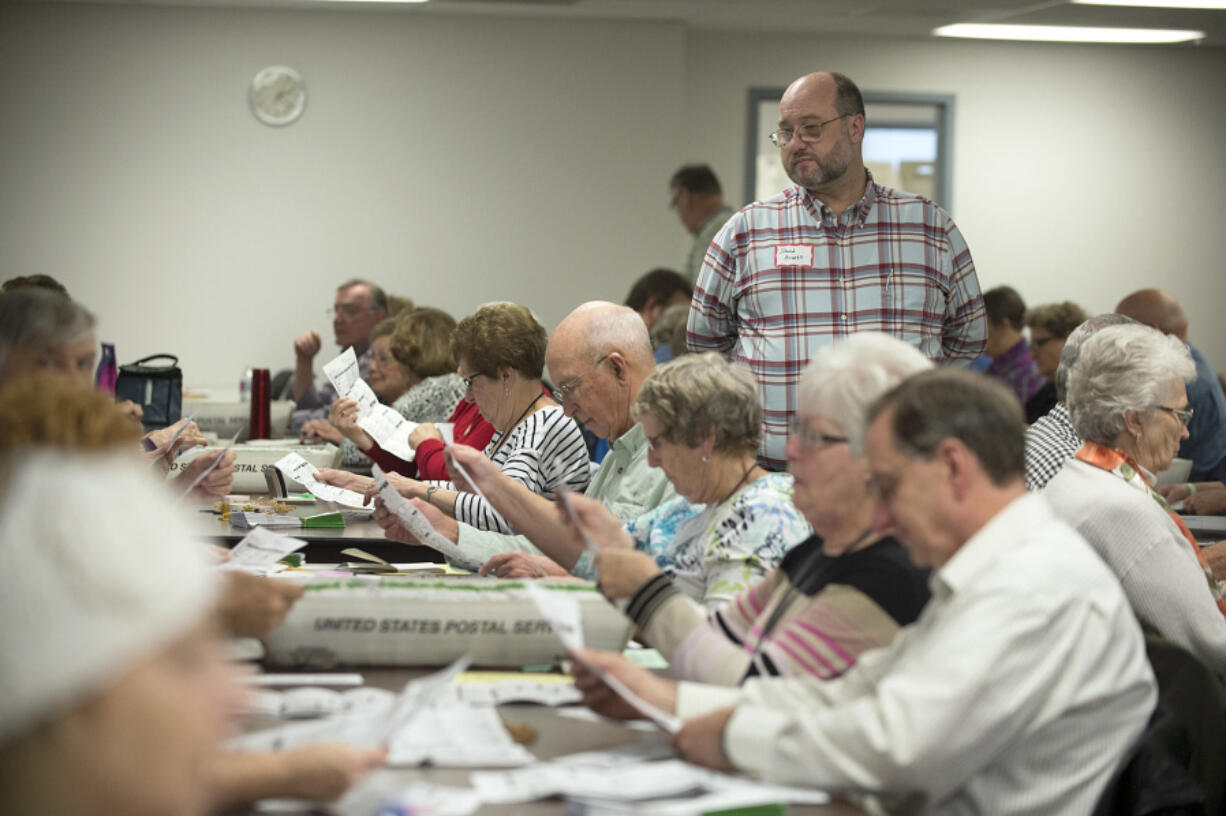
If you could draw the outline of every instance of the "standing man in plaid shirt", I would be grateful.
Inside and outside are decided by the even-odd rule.
[[[768,467],[783,469],[788,422],[796,410],[796,382],[816,350],[856,331],[884,331],[915,345],[932,361],[971,363],[986,347],[986,320],[980,289],[969,250],[949,214],[929,200],[876,184],[864,166],[861,149],[865,128],[863,98],[853,81],[838,73],[814,73],[795,80],[781,99],[779,129],[770,135],[795,186],[768,199],[750,204],[732,217],[711,243],[697,281],[687,331],[687,344],[692,351],[717,351],[750,369],[761,387],[765,430],[759,460]]]

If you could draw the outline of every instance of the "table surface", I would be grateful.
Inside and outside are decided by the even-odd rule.
[[[397,563],[432,561],[441,563],[444,559],[438,551],[421,545],[411,545],[387,540],[378,523],[368,519],[357,521],[347,520],[344,528],[305,528],[269,527],[270,531],[306,540],[308,544],[304,551],[308,563],[336,563],[352,559],[339,553],[343,549],[355,546],[390,562]],[[251,530],[232,526],[212,512],[212,502],[195,506],[197,519],[196,530],[203,539],[232,548]],[[350,509],[332,502],[318,500],[313,504],[296,506],[289,515],[300,516]]]
[[[498,706],[498,711],[504,721],[531,725],[537,732],[537,739],[526,746],[537,759],[547,761],[578,752],[609,749],[631,743],[658,744],[667,742],[669,736],[657,730],[641,730],[616,721],[601,719],[591,721],[562,717],[556,709],[544,706],[512,703]],[[474,769],[417,768],[385,768],[375,772],[379,777],[371,780],[381,788],[403,786],[418,782],[457,787],[468,787],[468,776]],[[475,812],[481,816],[497,814],[523,814],[527,816],[554,816],[565,813],[565,802],[557,798],[527,803],[484,805]],[[362,674],[367,685],[398,691],[410,680],[433,671],[420,669],[378,669],[361,668],[353,670]],[[826,805],[789,805],[789,813],[828,816],[851,816],[865,812],[858,807],[841,799]],[[304,816],[318,811],[304,810],[277,810],[291,816]]]

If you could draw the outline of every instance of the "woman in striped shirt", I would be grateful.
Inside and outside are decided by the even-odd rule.
[[[913,566],[901,544],[886,530],[875,530],[876,497],[869,488],[867,467],[861,455],[864,411],[880,395],[909,375],[930,366],[918,351],[897,339],[865,332],[819,352],[804,371],[800,383],[801,404],[791,421],[786,453],[793,480],[792,502],[812,526],[815,534],[793,547],[770,573],[720,607],[705,609],[677,588],[651,557],[629,547],[621,527],[597,504],[576,500],[577,514],[590,534],[603,545],[596,563],[602,589],[610,596],[630,598],[626,613],[638,624],[639,639],[657,649],[669,660],[672,677],[715,684],[738,685],[746,676],[788,674],[832,678],[845,672],[862,652],[888,644],[903,625],[913,622],[928,599],[926,573]]]
[[[589,456],[579,427],[556,403],[542,383],[547,334],[527,308],[510,302],[486,305],[459,323],[452,337],[452,349],[458,363],[457,372],[466,385],[466,396],[496,431],[483,452],[504,473],[539,494],[551,497],[559,487],[582,493],[590,478]],[[388,475],[401,495],[426,501],[447,514],[478,529],[514,533],[510,526],[480,495],[458,491],[451,481],[421,481]]]

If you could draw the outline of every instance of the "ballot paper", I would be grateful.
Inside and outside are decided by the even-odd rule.
[[[211,464],[203,470],[181,495],[177,501],[181,501],[189,495],[221,462],[225,457],[225,452],[232,448],[235,444],[239,436],[245,431],[247,426],[243,425],[229,441],[221,452],[217,454]]]
[[[360,408],[357,425],[367,432],[379,445],[384,450],[405,461],[414,461],[415,453],[408,443],[408,438],[417,424],[407,419],[396,410],[386,405],[376,404],[363,413]]]
[[[270,567],[288,554],[304,547],[307,542],[294,538],[273,533],[257,526],[230,550],[230,559],[220,566],[224,568],[247,567]]]
[[[470,768],[517,767],[536,762],[532,754],[512,740],[502,723],[494,706],[470,704],[461,699],[453,686],[441,693],[429,704],[419,708],[408,727],[399,729],[389,745],[388,764],[394,766],[409,766],[429,763],[436,767]]]
[[[312,494],[318,498],[351,507],[362,508],[366,506],[364,495],[351,490],[325,484],[316,478],[317,468],[297,453],[289,453],[276,462],[275,466],[283,473],[301,484]]]
[[[256,511],[236,511],[231,509],[231,526],[246,529],[253,529],[259,527],[275,527],[299,529],[302,525],[300,517],[273,513],[263,513]]]
[[[377,464],[372,466],[372,472],[379,495],[389,512],[393,513],[419,542],[440,552],[455,565],[463,569],[475,571],[479,569],[482,562],[465,552],[458,546],[437,532],[421,512],[410,502],[398,493],[388,480],[384,471]]]
[[[393,692],[373,687],[362,687],[350,689],[341,692],[316,686],[303,686],[282,691],[256,689],[249,692],[244,701],[244,713],[276,717],[299,718],[311,718],[350,713],[365,713],[386,710],[395,699]]]
[[[358,403],[360,413],[374,404],[378,404],[378,399],[365,381],[361,379],[359,363],[352,347],[348,347],[339,355],[324,366],[323,370],[338,394],[353,400]]]
[[[248,733],[229,741],[226,746],[233,751],[274,751],[285,750],[320,741],[340,742],[363,747],[387,746],[401,730],[410,727],[414,719],[441,695],[448,695],[453,678],[468,667],[468,656],[462,656],[443,670],[409,682],[399,694],[390,699],[364,699],[365,704],[360,710],[301,723],[296,723]]]
[[[191,422],[195,419],[196,415],[193,413],[183,420],[170,440],[164,445],[148,453],[150,459],[155,462],[170,451]],[[182,455],[182,450],[175,456]]]
[[[668,733],[675,734],[681,729],[681,719],[660,709],[644,700],[617,678],[579,656],[576,651],[583,648],[582,626],[578,602],[566,592],[550,590],[527,581],[523,588],[553,629],[574,660],[585,666],[637,711]]]
[[[357,425],[367,432],[386,451],[405,461],[414,461],[414,451],[408,444],[408,437],[417,424],[406,419],[396,410],[380,403],[377,397],[360,375],[360,371],[355,353],[351,346],[323,367],[324,371],[339,395],[354,400],[358,406]]]
[[[495,705],[513,702],[534,703],[553,707],[581,703],[582,695],[566,676],[559,675],[568,682],[543,682],[531,679],[531,675],[526,675],[521,679],[510,679],[492,683],[469,683],[456,686],[459,697],[467,703],[485,705]]]
[[[635,803],[627,812],[657,812],[654,808],[687,805],[721,793],[724,800],[744,805],[777,802],[823,804],[829,801],[828,794],[817,790],[762,784],[740,777],[715,772],[675,759],[660,761],[633,761],[604,766],[569,763],[564,757],[552,763],[544,763],[514,771],[494,771],[473,773],[470,778],[474,788],[483,801],[494,804],[517,804],[561,794],[580,802]],[[689,795],[687,799],[654,803],[649,800]],[[675,811],[668,809],[659,812],[702,812],[705,808]]]

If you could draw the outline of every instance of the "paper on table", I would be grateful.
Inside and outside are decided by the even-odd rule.
[[[393,702],[376,703],[356,713],[342,715],[305,723],[296,723],[246,734],[228,742],[227,747],[236,751],[273,751],[289,749],[314,742],[327,741],[341,742],[364,747],[375,747],[389,744],[391,738],[410,723],[416,714],[430,705],[442,694],[446,693],[454,677],[467,667],[469,661],[466,654],[441,671],[409,682]]]
[[[513,741],[503,725],[494,707],[490,705],[472,705],[453,697],[455,689],[449,689],[449,695],[442,695],[432,704],[419,711],[409,727],[400,729],[389,745],[388,764],[393,766],[416,765],[428,762],[437,767],[514,767],[533,763],[536,759],[527,750]]]
[[[712,801],[726,801],[740,803],[789,802],[819,804],[829,802],[829,796],[823,791],[761,784],[746,779],[718,773],[679,760],[623,762],[605,766],[571,763],[564,757],[553,763],[542,764],[516,771],[473,773],[470,781],[485,802],[504,804],[526,802],[555,795],[636,803],[635,811],[653,806],[647,800],[707,790]],[[677,813],[705,812],[706,808],[686,810],[683,806]],[[656,803],[664,807],[685,802]]]
[[[458,567],[474,571],[480,568],[481,562],[465,552],[455,544],[437,532],[420,511],[391,486],[384,471],[377,464],[372,467],[372,472],[379,494],[388,510],[396,516],[419,542],[440,552]]]
[[[574,598],[559,592],[552,592],[532,583],[525,583],[525,590],[542,614],[549,622],[573,658],[595,674],[610,688],[641,714],[670,734],[675,734],[680,730],[682,722],[679,717],[669,714],[644,700],[617,678],[595,665],[581,658],[575,651],[583,648],[581,618],[578,603]]]
[[[230,559],[221,567],[252,566],[271,566],[290,553],[306,546],[306,542],[295,538],[276,534],[260,527],[256,527],[230,550]]]
[[[230,517],[232,527],[251,529],[259,527],[281,527],[298,529],[302,526],[300,517],[277,514],[262,513],[253,511],[236,511],[232,509]]]
[[[364,495],[357,492],[323,483],[316,478],[317,468],[297,453],[289,453],[276,462],[275,466],[287,476],[302,484],[311,493],[318,498],[352,507],[365,508]]]
[[[521,702],[534,703],[551,707],[578,703],[582,702],[582,694],[570,683],[544,683],[531,679],[531,675],[523,675],[523,679],[505,680],[493,683],[470,683],[457,686],[457,691],[461,699],[469,703],[495,705],[512,702]],[[569,680],[566,676],[558,675],[558,677]]]

